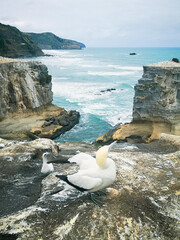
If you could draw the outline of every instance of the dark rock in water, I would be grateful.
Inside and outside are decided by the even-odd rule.
[[[147,144],[139,144],[133,145],[128,143],[116,145],[109,155],[115,161],[117,169],[117,178],[113,185],[107,191],[107,196],[100,196],[105,203],[101,208],[97,206],[89,199],[88,195],[71,188],[56,177],[57,172],[64,174],[71,174],[77,171],[77,166],[57,163],[53,165],[56,171],[38,181],[35,179],[40,179],[40,170],[42,163],[40,151],[53,151],[53,147],[57,145],[52,140],[46,139],[40,139],[30,142],[11,142],[1,139],[1,141],[5,146],[0,152],[0,180],[4,189],[0,188],[1,197],[0,202],[1,215],[0,220],[0,237],[11,237],[8,239],[26,239],[61,240],[76,239],[80,240],[89,239],[125,239],[132,240],[136,239],[167,240],[179,240],[179,214],[178,212],[180,191],[178,182],[179,153],[180,140],[173,137],[170,142],[165,142],[161,140]],[[78,150],[94,155],[94,151],[97,150],[93,145],[82,143],[63,143],[59,144],[62,150],[60,154],[66,157],[71,157]],[[34,157],[27,158],[30,151]],[[56,159],[59,155],[56,151]]]
[[[116,88],[109,88],[105,90],[104,90],[99,91],[102,93],[111,92],[116,90]]]
[[[54,139],[64,133],[69,130],[77,124],[79,123],[80,114],[76,111],[67,111],[63,109],[58,115],[51,117],[46,118],[44,123],[41,128],[37,129],[31,129],[31,133],[32,133],[38,136],[38,137]]]
[[[26,35],[21,32],[15,27],[9,25],[5,25],[0,23],[0,56],[13,58],[24,57],[28,57],[43,56],[44,54],[40,48]]]
[[[173,58],[172,61],[178,63],[179,63],[179,59],[177,58]]]
[[[138,55],[134,52],[130,52],[132,53],[129,53],[129,55]]]
[[[73,40],[70,40],[61,38],[50,32],[47,32],[43,33],[24,33],[33,41],[42,49],[81,49],[86,47],[84,44]]]

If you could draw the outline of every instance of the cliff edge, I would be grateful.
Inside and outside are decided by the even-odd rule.
[[[148,65],[143,67],[143,75],[141,79],[139,79],[138,83],[135,87],[135,92],[133,110],[133,119],[131,123],[119,126],[107,133],[97,139],[98,142],[106,142],[111,141],[115,139],[121,140],[136,141],[149,141],[160,136],[161,133],[168,133],[176,135],[180,135],[180,64],[172,61],[167,61]]]
[[[22,61],[13,59],[3,58],[1,56],[0,61],[0,135],[6,137],[25,137],[26,134],[34,136],[51,138],[53,139],[71,128],[78,123],[79,117],[79,113],[75,111],[71,111],[67,112],[65,109],[52,105],[53,95],[51,88],[51,77],[48,73],[47,67],[39,62],[29,61]]]

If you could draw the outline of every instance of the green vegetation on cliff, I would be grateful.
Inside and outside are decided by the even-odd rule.
[[[0,56],[14,58],[22,57],[26,57],[43,56],[44,54],[40,48],[25,34],[20,31],[15,27],[9,25],[5,25],[0,23]]]
[[[82,43],[72,40],[64,39],[59,37],[54,34],[49,32],[44,32],[46,33],[24,33],[33,41],[42,49],[78,49],[85,48],[85,45]]]

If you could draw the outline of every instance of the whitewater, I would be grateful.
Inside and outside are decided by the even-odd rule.
[[[52,76],[52,88],[54,96],[53,103],[68,110],[75,110],[79,111],[81,116],[79,124],[63,135],[55,140],[59,142],[72,141],[83,142],[93,142],[96,138],[119,124],[130,122],[132,119],[134,88],[143,73],[143,65],[145,65],[157,62],[170,60],[174,57],[180,58],[180,48],[86,48],[82,50],[42,50],[45,52],[46,56],[33,59],[43,62],[48,68],[49,72]],[[129,55],[130,52],[136,52],[136,55]]]

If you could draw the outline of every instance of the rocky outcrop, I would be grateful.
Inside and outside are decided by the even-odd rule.
[[[51,90],[51,77],[48,73],[47,67],[39,62],[23,61],[16,61],[9,59],[1,58],[0,61],[0,120],[6,117],[11,113],[17,112],[21,113],[36,109],[51,104],[53,98],[53,94]]]
[[[24,137],[27,135],[33,137],[34,134],[39,137],[55,138],[66,131],[72,128],[79,120],[79,113],[75,111],[66,111],[65,109],[52,105],[53,95],[51,88],[51,77],[48,73],[47,67],[39,62],[22,61],[4,58],[0,58],[0,136],[17,137],[19,136]]]
[[[172,125],[178,124],[180,120],[180,64],[173,62],[161,62],[163,63],[153,64],[148,66],[144,66],[144,72],[142,78],[138,82],[138,83],[135,87],[135,92],[133,112],[133,121],[140,121],[163,122],[168,123]]]
[[[82,193],[64,183],[55,176],[57,173],[64,174],[71,174],[77,171],[77,165],[60,164],[61,158],[68,158],[75,154],[77,150],[84,152],[94,156],[96,149],[94,145],[81,143],[55,143],[48,139],[40,139],[30,142],[8,141],[0,138],[0,197],[0,239],[12,239],[16,240],[29,239],[57,240],[77,239],[82,240],[87,239],[91,240],[100,239],[105,240],[109,239],[114,240],[118,239],[137,240],[141,239],[162,240],[179,240],[179,205],[180,187],[178,181],[179,174],[178,170],[180,154],[179,150],[180,140],[178,136],[170,136],[166,134],[162,134],[160,139],[148,144],[139,144],[133,145],[125,143],[121,144],[116,144],[108,156],[115,161],[117,169],[117,176],[115,181],[111,188],[107,189],[107,195],[101,196],[101,200],[105,203],[102,207],[95,205],[90,199],[87,193]],[[57,161],[54,165],[55,172],[47,176],[42,176],[40,172],[42,165],[41,153],[49,151],[50,157]]]
[[[85,45],[82,43],[75,41],[67,39],[64,39],[59,37],[54,34],[49,32],[44,32],[46,33],[24,33],[34,42],[42,49],[80,49],[85,48]]]
[[[133,111],[133,118],[132,123],[116,127],[116,129],[112,130],[104,135],[98,138],[97,141],[102,142],[112,141],[114,139],[122,139],[130,141],[143,141],[150,140],[158,137],[160,133],[169,133],[177,135],[180,135],[180,64],[173,61],[167,62],[162,62],[149,65],[144,67],[144,72],[142,78],[138,82],[138,83],[135,87],[135,91]]]
[[[26,57],[43,56],[44,54],[40,48],[26,35],[20,31],[15,27],[9,25],[5,25],[0,23],[0,56],[14,58],[22,57]]]

